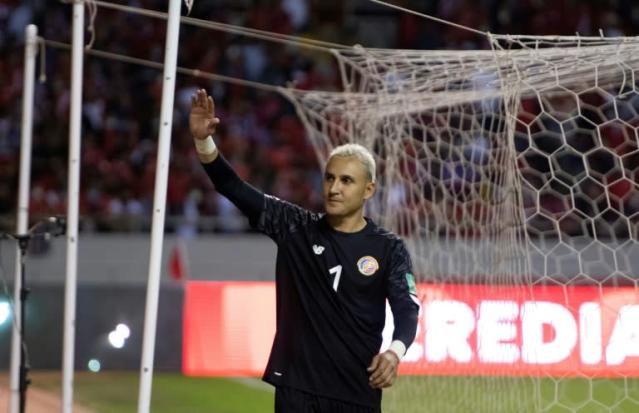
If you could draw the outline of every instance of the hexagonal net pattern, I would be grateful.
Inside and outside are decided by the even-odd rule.
[[[402,235],[410,248],[418,281],[430,285],[455,285],[474,295],[478,284],[506,288],[511,296],[498,299],[522,305],[512,320],[501,319],[482,334],[503,334],[502,326],[511,330],[496,341],[514,347],[515,359],[493,360],[481,366],[481,380],[461,364],[457,375],[454,362],[446,373],[463,377],[437,379],[421,375],[428,361],[384,395],[387,411],[475,411],[498,412],[533,411],[639,411],[639,387],[634,377],[639,376],[639,329],[630,326],[639,324],[639,94],[639,38],[616,38],[491,36],[492,51],[410,51],[355,48],[335,52],[342,75],[344,92],[284,91],[296,107],[322,164],[333,147],[346,142],[358,142],[372,150],[378,165],[378,190],[366,213],[382,225]],[[552,361],[563,366],[560,372],[547,360],[513,378],[513,368],[540,358],[526,357],[524,302],[545,301],[543,292],[551,289],[561,296],[553,302],[571,317],[575,337],[564,358]],[[422,297],[423,307],[417,341],[422,340],[418,351],[428,355],[430,297]],[[477,306],[472,330],[462,343],[473,351],[467,363],[481,357],[478,327],[481,315]],[[551,342],[563,332],[550,322],[539,324],[541,341]],[[610,344],[618,339],[634,349]],[[578,294],[589,298],[575,301]]]

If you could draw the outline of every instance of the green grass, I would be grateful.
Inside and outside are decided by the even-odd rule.
[[[639,413],[639,379],[618,380],[548,379],[489,377],[416,377],[404,376],[390,389],[384,392],[383,409],[384,413],[510,413],[521,412],[568,413]],[[273,392],[271,388],[254,379],[191,378],[174,373],[156,373],[153,380],[152,405],[151,412],[156,413],[174,412],[197,413],[260,413],[273,411]],[[102,413],[125,413],[137,411],[138,372],[103,372],[98,374],[88,373],[77,373],[75,379],[75,400]],[[32,374],[34,386],[58,392],[60,387],[59,373],[36,373]]]
[[[386,392],[383,400],[384,412],[418,413],[513,413],[517,412],[528,413],[539,412],[552,413],[639,413],[639,379],[617,380],[601,379],[591,380],[571,378],[567,379],[495,377],[418,377],[404,376],[399,379],[395,386]]]
[[[263,384],[256,379],[235,379],[186,377],[178,373],[154,373],[151,410],[154,413],[174,413],[178,412],[193,413],[243,413],[247,412],[264,413],[273,411],[273,392],[269,385]],[[100,413],[136,413],[139,387],[139,372],[102,372],[97,374],[84,372],[76,374],[74,382],[75,401]],[[60,388],[60,374],[34,372],[32,385],[57,392]]]

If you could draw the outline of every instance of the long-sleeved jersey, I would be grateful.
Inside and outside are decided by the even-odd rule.
[[[401,239],[392,233],[381,228],[367,218],[365,228],[355,233],[339,232],[331,227],[323,214],[316,214],[295,205],[261,193],[238,178],[221,156],[205,168],[219,191],[237,205],[247,216],[253,226],[277,242],[276,278],[277,326],[269,361],[263,379],[276,386],[286,386],[322,396],[379,408],[381,400],[381,390],[370,388],[367,368],[380,349],[385,318],[386,299],[390,304],[395,322],[393,339],[402,341],[407,349],[414,340],[419,307],[416,303],[410,257]]]

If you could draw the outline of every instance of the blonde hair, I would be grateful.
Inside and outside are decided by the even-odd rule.
[[[354,156],[362,163],[366,170],[369,179],[372,183],[376,181],[376,163],[370,151],[360,144],[349,143],[334,148],[330,153],[328,160],[335,156],[345,157]]]

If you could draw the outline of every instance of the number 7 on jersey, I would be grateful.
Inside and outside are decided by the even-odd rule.
[[[338,285],[339,283],[342,270],[342,265],[337,265],[337,266],[330,268],[329,271],[330,274],[335,274],[335,277],[333,283],[333,288],[336,292],[337,291]]]

